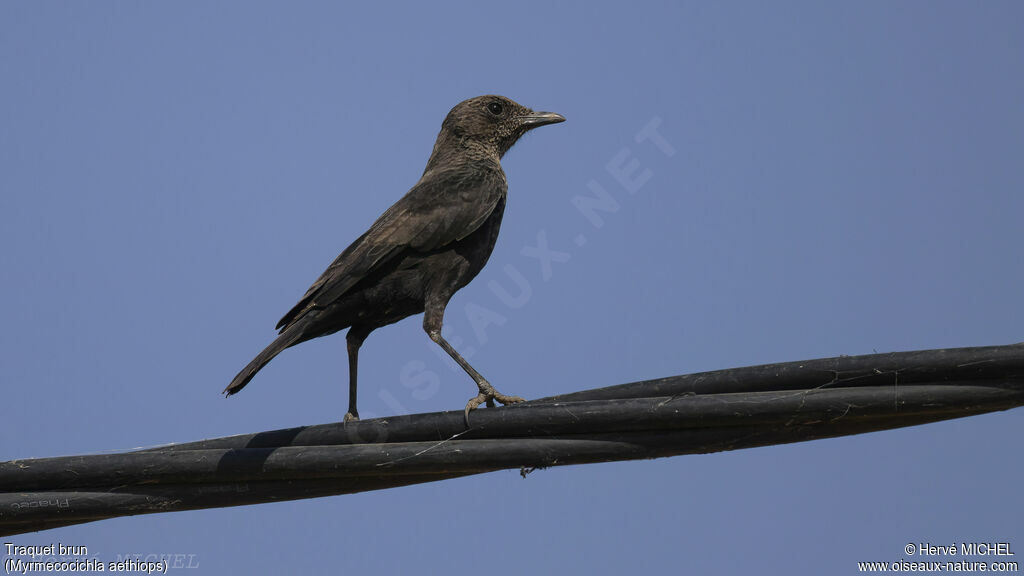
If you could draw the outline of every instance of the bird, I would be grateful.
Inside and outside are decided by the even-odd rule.
[[[228,397],[240,391],[268,363],[283,350],[309,340],[347,329],[346,340],[349,369],[349,404],[343,422],[357,421],[357,373],[359,349],[371,331],[423,312],[423,329],[475,382],[480,392],[467,403],[464,412],[467,427],[470,411],[485,403],[491,408],[496,401],[506,405],[524,401],[521,397],[501,394],[442,337],[443,316],[449,300],[481,271],[495,246],[507,198],[507,180],[500,162],[503,156],[528,130],[565,121],[565,116],[550,112],[537,112],[501,95],[484,95],[459,102],[446,116],[420,180],[372,224],[369,229],[348,246],[310,287],[302,298],[277,323],[278,336],[233,378],[223,392]]]

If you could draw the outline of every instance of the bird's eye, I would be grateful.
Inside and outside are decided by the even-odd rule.
[[[500,115],[503,111],[503,107],[500,103],[496,102],[490,102],[487,107],[490,113],[496,116]]]

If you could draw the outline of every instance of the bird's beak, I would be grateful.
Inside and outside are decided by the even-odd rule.
[[[531,112],[519,117],[521,124],[529,129],[541,126],[563,122],[566,120],[562,115],[550,112]]]

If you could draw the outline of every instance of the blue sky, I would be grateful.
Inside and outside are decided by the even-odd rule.
[[[50,2],[0,5],[0,242],[3,246],[0,294],[3,411],[0,460],[118,450],[340,420],[347,406],[344,337],[321,338],[281,354],[239,395],[226,400],[218,392],[274,335],[273,326],[331,260],[418,179],[446,111],[464,98],[495,92],[569,120],[528,134],[503,160],[511,189],[501,236],[487,269],[452,301],[445,320],[452,339],[501,391],[530,398],[674,374],[845,354],[1012,343],[1024,340],[1024,162],[1023,6],[1015,2],[406,4]],[[857,560],[899,560],[907,542],[1009,541],[1024,548],[1018,443],[1024,415],[1020,410],[882,433],[720,454],[543,470],[523,479],[514,471],[372,493],[268,505],[125,518],[10,538],[6,542],[83,544],[105,561],[123,554],[192,554],[199,567],[187,573],[271,573],[554,572],[855,573]],[[362,348],[360,413],[366,417],[461,408],[476,388],[440,357],[415,317],[374,333]],[[590,195],[595,182],[614,200],[598,223],[579,211],[572,198]],[[542,239],[563,256],[546,270],[528,252]],[[614,166],[632,163],[643,182],[632,193],[614,177]],[[637,135],[652,121],[670,150]],[[515,276],[529,288],[517,298],[502,298],[494,283],[515,294]],[[483,310],[491,322],[481,330],[466,318]]]

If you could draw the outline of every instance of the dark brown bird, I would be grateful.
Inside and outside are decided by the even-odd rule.
[[[499,160],[522,135],[533,128],[566,120],[560,114],[535,112],[501,96],[488,95],[466,100],[455,106],[445,119],[424,172],[415,187],[388,209],[368,230],[341,253],[299,301],[278,323],[279,336],[241,371],[223,392],[229,396],[241,390],[263,366],[285,349],[305,341],[347,329],[350,397],[345,421],[357,420],[357,363],[359,347],[373,330],[425,311],[423,327],[431,339],[441,346],[476,382],[480,391],[464,408],[468,425],[468,412],[485,402],[492,407],[495,400],[504,404],[520,402],[522,398],[500,394],[440,335],[446,305],[455,292],[469,283],[485,265],[496,242],[506,200],[507,182]]]

